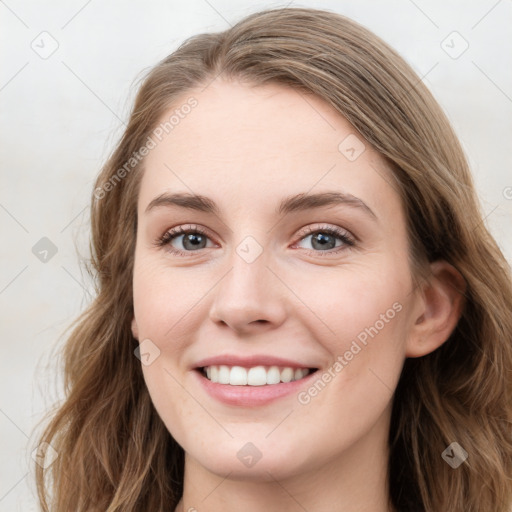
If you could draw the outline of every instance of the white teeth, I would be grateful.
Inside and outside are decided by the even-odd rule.
[[[280,371],[278,367],[277,366],[273,366],[268,369],[266,377],[266,383],[269,384],[278,384],[280,381]]]
[[[245,368],[238,366],[233,366],[230,372],[230,376],[229,385],[247,385],[247,371]]]
[[[226,384],[238,386],[242,385],[257,386],[276,384],[281,382],[285,383],[301,379],[310,373],[308,368],[299,369],[294,369],[290,367],[286,367],[280,368],[276,366],[267,367],[263,366],[257,366],[248,369],[240,366],[236,366],[230,367],[226,365],[213,365],[203,369],[206,373],[206,377],[214,383]]]
[[[287,382],[291,382],[294,377],[294,371],[292,368],[286,367],[288,368],[284,368],[281,372],[281,381],[286,383]]]
[[[218,378],[217,382],[223,384],[229,384],[230,380],[230,370],[228,366],[222,365],[220,366],[219,367]]]
[[[257,366],[259,367],[254,367],[249,369],[247,373],[247,385],[257,386],[266,385],[267,377],[265,367],[261,366]]]

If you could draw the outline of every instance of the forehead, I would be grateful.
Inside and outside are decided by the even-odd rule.
[[[390,170],[380,155],[359,135],[351,124],[322,99],[278,84],[251,86],[232,81],[215,81],[206,88],[187,91],[161,118],[160,138],[145,160],[139,198],[139,209],[144,209],[157,194],[167,191],[206,195],[222,206],[227,202],[233,207],[253,209],[279,201],[284,195],[339,190],[361,197],[378,210],[387,207],[397,209],[400,203]],[[194,108],[182,108],[191,97],[194,101]],[[165,125],[174,114],[173,123]]]

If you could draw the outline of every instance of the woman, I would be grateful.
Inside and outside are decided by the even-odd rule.
[[[508,511],[511,503],[511,443],[512,291],[510,270],[497,245],[485,227],[466,160],[445,115],[412,69],[379,38],[347,18],[324,11],[300,8],[271,10],[251,15],[223,33],[194,36],[150,72],[139,91],[126,131],[98,178],[92,199],[92,264],[98,279],[98,296],[79,320],[65,348],[67,399],[55,413],[41,439],[60,454],[48,470],[54,499],[50,502],[43,467],[36,467],[39,496],[44,510],[61,511],[334,511]]]

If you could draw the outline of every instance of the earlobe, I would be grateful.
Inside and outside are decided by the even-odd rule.
[[[428,281],[423,284],[422,289],[418,291],[418,311],[414,323],[411,327],[407,344],[406,357],[420,357],[432,352],[442,345],[450,336],[459,321],[464,305],[464,293],[467,288],[463,277],[453,266],[444,261],[436,261],[430,265],[431,271],[431,276]]]
[[[139,335],[137,321],[136,323],[135,316],[132,320],[131,327],[133,337],[137,340],[139,339]]]

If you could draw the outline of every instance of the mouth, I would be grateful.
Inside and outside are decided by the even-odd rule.
[[[274,386],[302,380],[318,370],[317,368],[295,368],[284,366],[264,366],[262,365],[250,367],[221,365],[211,365],[196,368],[196,370],[202,377],[215,384],[222,384],[232,386],[244,386],[248,387],[269,386]]]

